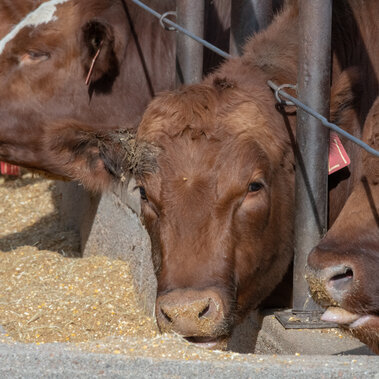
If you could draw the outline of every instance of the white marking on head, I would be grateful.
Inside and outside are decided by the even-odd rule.
[[[0,53],[1,55],[7,43],[13,39],[24,27],[35,27],[41,24],[46,23],[57,20],[57,16],[54,16],[56,9],[56,5],[64,3],[71,0],[50,0],[43,3],[37,8],[26,16],[25,18],[12,28],[12,29],[5,37],[0,40]]]

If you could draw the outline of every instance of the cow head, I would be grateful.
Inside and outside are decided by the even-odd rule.
[[[158,150],[156,171],[137,177],[141,196],[144,221],[152,241],[154,263],[158,280],[158,294],[156,302],[156,316],[161,330],[177,332],[193,341],[213,346],[230,333],[233,325],[252,307],[257,307],[281,280],[290,262],[292,253],[293,166],[291,149],[280,115],[267,109],[267,104],[274,106],[271,91],[257,88],[256,99],[227,79],[214,78],[213,83],[194,85],[158,97],[150,104],[138,129],[137,141],[151,144]]]
[[[379,264],[379,166],[378,159],[363,151],[363,169],[359,180],[338,218],[321,242],[311,253],[308,258],[308,280],[315,300],[328,308],[322,317],[326,321],[331,321],[339,324],[350,331],[368,345],[379,354],[379,282],[378,278]],[[379,149],[379,98],[374,104],[365,122],[363,137],[372,147]]]
[[[79,180],[92,190],[103,189],[110,180],[109,174],[102,160],[93,137],[107,130],[135,127],[145,106],[151,97],[155,82],[146,76],[155,74],[162,61],[171,60],[172,37],[160,37],[164,32],[158,23],[145,23],[146,18],[150,16],[123,0],[48,0],[40,2],[29,0],[16,0],[11,2],[1,2],[0,8],[0,160],[44,171],[60,177]],[[157,88],[168,88],[172,83],[171,75],[163,74],[157,80],[160,84]],[[163,55],[159,46],[151,50],[151,35],[157,38],[156,44],[166,45]],[[168,7],[166,2],[159,7]]]
[[[2,5],[0,15],[2,21],[6,21],[10,24],[6,34],[1,36],[0,51],[0,159],[28,167],[40,169],[67,178],[82,178],[91,186],[88,174],[92,167],[97,167],[93,173],[104,177],[99,186],[107,180],[101,161],[93,162],[96,145],[88,153],[92,158],[78,154],[86,132],[96,130],[96,126],[90,128],[80,127],[76,130],[78,124],[95,125],[105,122],[107,104],[98,97],[102,94],[105,98],[119,75],[119,66],[122,61],[126,43],[125,36],[126,18],[120,3],[111,6],[110,2],[89,1],[92,9],[85,2],[70,0],[44,1],[37,8],[34,1],[25,1],[22,10],[23,18],[11,19],[6,5]],[[92,61],[99,47],[102,47],[91,75],[91,82],[88,88],[85,82]],[[94,92],[98,94],[91,99],[90,95]],[[82,141],[80,146],[75,144],[78,140]],[[87,166],[82,164],[91,161]]]

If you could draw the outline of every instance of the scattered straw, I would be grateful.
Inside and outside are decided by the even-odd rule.
[[[127,263],[120,261],[111,261],[104,257],[96,257],[81,259],[65,258],[55,252],[39,251],[35,248],[21,247],[17,251],[1,255],[0,263],[0,322],[11,337],[20,342],[74,342],[98,339],[111,335],[116,336],[122,335],[152,337],[158,333],[153,321],[145,316],[137,304]]]
[[[121,261],[112,261],[105,257],[94,257],[82,259],[66,258],[62,255],[78,256],[78,239],[74,232],[61,230],[56,209],[57,195],[53,182],[45,179],[35,178],[30,174],[26,174],[19,180],[4,180],[0,187],[1,202],[0,209],[0,216],[3,226],[0,232],[0,323],[11,338],[23,342],[47,342],[86,341],[105,337],[126,335],[131,336],[152,337],[158,333],[154,321],[145,316],[137,304],[128,265]]]
[[[34,177],[30,174],[25,174],[21,179],[11,180],[0,177],[0,218],[2,222],[0,233],[0,333],[3,342],[15,341],[40,344],[51,342],[69,342],[69,346],[95,352],[190,360],[207,359],[230,359],[241,360],[243,356],[229,352],[211,351],[197,347],[177,335],[159,334],[155,321],[145,315],[138,305],[128,264],[119,260],[111,260],[105,257],[75,258],[66,256],[78,256],[78,239],[74,232],[62,232],[56,208],[57,198],[54,182],[49,180]]]

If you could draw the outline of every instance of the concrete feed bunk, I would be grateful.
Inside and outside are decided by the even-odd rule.
[[[70,371],[71,364],[57,365],[56,359],[72,359],[78,366],[77,374],[84,375],[88,362],[98,362],[91,367],[100,371],[111,366],[124,375],[133,367],[137,376],[154,372],[157,378],[167,372],[180,373],[184,376],[196,372],[201,376],[202,370],[225,370],[225,374],[251,372],[282,373],[283,366],[292,376],[304,371],[311,373],[317,369],[316,360],[311,361],[301,352],[291,356],[273,354],[283,352],[273,349],[266,333],[258,335],[258,319],[250,317],[251,336],[257,343],[256,352],[270,355],[243,354],[202,349],[175,335],[159,335],[153,316],[149,317],[144,310],[134,283],[143,279],[133,277],[134,273],[127,261],[101,256],[90,256],[82,259],[74,258],[79,255],[77,233],[62,230],[56,206],[58,193],[54,182],[24,174],[22,178],[14,180],[1,178],[0,191],[1,198],[0,213],[2,224],[0,235],[0,371],[2,378],[22,374],[23,366],[15,363],[14,359],[20,354],[34,372],[41,370],[55,374]],[[333,376],[337,372],[352,376],[364,373],[368,377],[375,377],[376,357],[357,356],[335,358],[335,365],[322,368]],[[351,340],[336,330],[330,332],[335,338],[348,347]],[[356,341],[356,353],[366,354],[361,345]],[[313,331],[312,337],[315,342],[322,333]],[[271,316],[264,319],[263,324],[271,323]],[[236,350],[242,350],[237,341]],[[296,353],[288,348],[287,353]],[[38,361],[44,363],[34,367]]]

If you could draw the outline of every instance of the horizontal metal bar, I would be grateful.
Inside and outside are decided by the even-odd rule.
[[[232,56],[231,55],[218,48],[201,38],[200,38],[179,25],[167,18],[163,18],[163,22],[173,27],[177,30],[185,34],[199,43],[216,53],[225,58],[229,58]],[[157,18],[160,19],[162,18],[162,15],[138,0],[131,0],[133,3],[150,13]]]
[[[323,125],[331,129],[355,143],[374,156],[379,157],[379,152],[357,138],[353,136],[336,125],[330,122],[325,118],[304,104],[294,97],[286,93],[271,81],[266,82],[273,90],[278,92],[282,96],[292,101],[297,106],[314,117],[321,121]],[[218,48],[206,41],[198,37],[176,23],[164,17],[163,21],[177,30],[180,31],[217,54],[225,58],[230,58],[233,56]],[[131,1],[157,18],[162,20],[162,15],[138,0],[131,0]],[[290,104],[284,102],[285,106]]]
[[[379,157],[379,151],[376,150],[336,125],[330,122],[324,117],[319,114],[315,111],[284,91],[270,80],[266,82],[274,91],[278,91],[279,94],[285,98],[293,102],[295,105],[311,115],[321,121],[324,126],[334,131],[350,140],[374,156]]]

